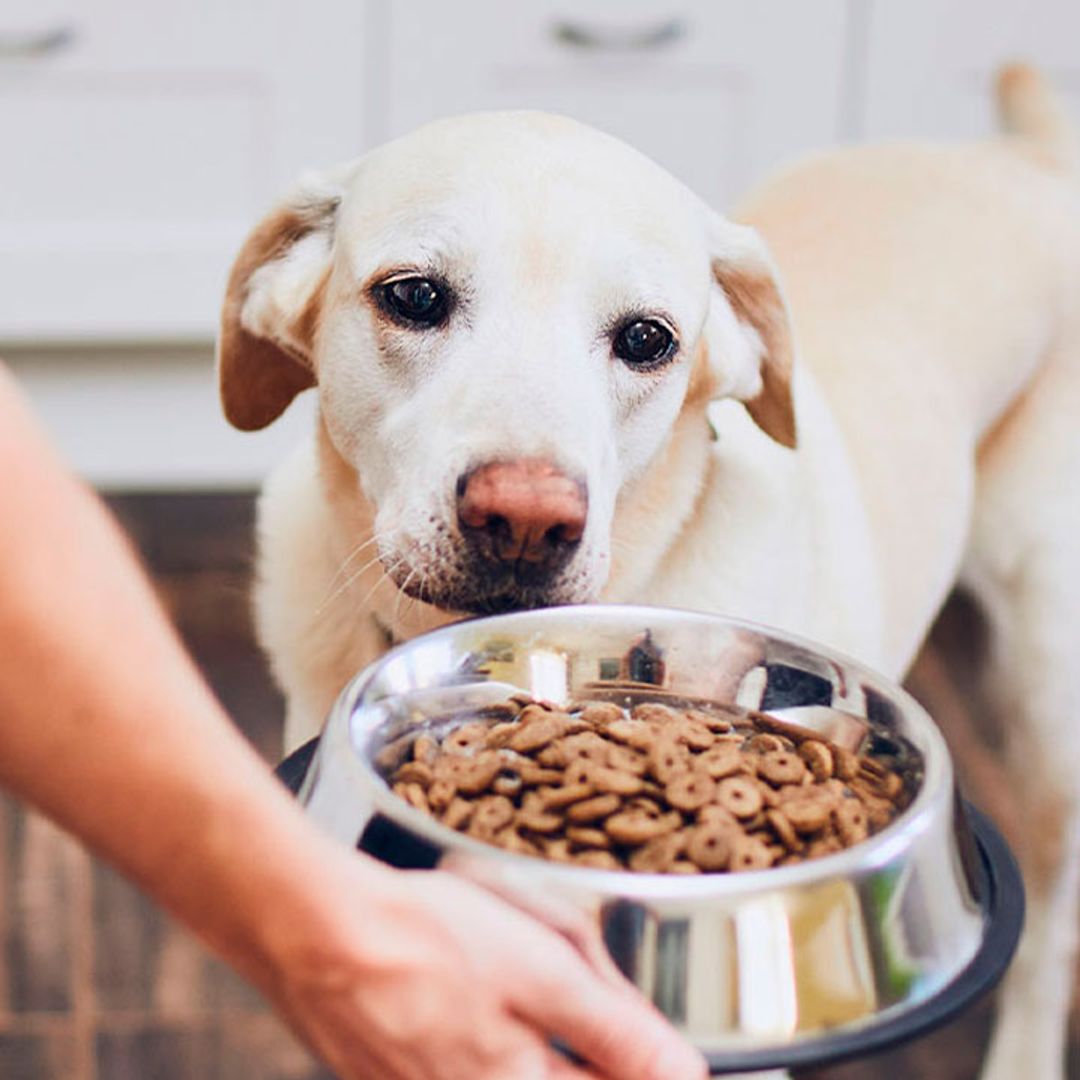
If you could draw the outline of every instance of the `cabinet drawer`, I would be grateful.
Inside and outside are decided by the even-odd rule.
[[[995,70],[1003,63],[1021,58],[1041,66],[1080,120],[1080,5],[1056,0],[1031,0],[1022,4],[1009,0],[905,0],[904,4],[874,0],[868,6],[867,74],[862,127],[866,138],[905,136],[953,138],[986,134],[996,129],[993,86]]]
[[[302,20],[285,0],[189,0],[184,5],[100,0],[47,4],[10,1],[0,13],[0,128],[5,142],[0,197],[0,341],[208,337],[213,335],[223,281],[235,249],[249,225],[302,168],[355,154],[361,140],[362,92],[355,58],[362,45],[362,6],[322,0],[306,2]],[[310,55],[310,64],[296,64],[296,55]]]
[[[840,0],[817,0],[813,5],[773,0],[752,4],[736,0],[688,3],[662,0],[559,2],[553,0],[513,6],[494,0],[480,0],[466,5],[414,0],[407,4],[380,3],[379,12],[388,43],[381,69],[380,135],[397,135],[435,117],[480,109],[537,108],[568,114],[616,135],[648,153],[717,206],[723,206],[760,175],[794,153],[836,141],[839,132],[844,61],[845,4]]]

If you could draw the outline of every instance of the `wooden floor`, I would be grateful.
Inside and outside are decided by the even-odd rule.
[[[39,817],[0,800],[0,1080],[329,1080],[252,992],[130,886]],[[247,601],[250,567],[252,499],[246,496],[146,496],[115,497],[111,502],[141,550],[166,605],[207,676],[235,720],[269,762],[279,757],[282,707],[253,641]],[[810,1080],[869,1080],[887,1070],[893,1079],[962,1080],[975,1076],[990,1021],[989,1002],[921,1042],[877,1059],[800,1074]],[[1000,785],[993,759],[975,741],[956,672],[943,666],[940,647],[930,647],[915,666],[910,684],[973,763],[967,783],[976,803],[989,804]],[[938,632],[938,646],[970,631],[962,617],[952,617]],[[1071,1075],[1080,1076],[1080,1040],[1073,1038]]]
[[[41,818],[5,802],[0,813],[0,1080],[312,1080],[326,1077],[251,991],[121,878],[85,853]],[[111,501],[143,553],[163,599],[204,671],[234,718],[268,761],[279,758],[282,706],[253,642],[247,602],[251,541],[252,500],[248,497],[144,496]]]

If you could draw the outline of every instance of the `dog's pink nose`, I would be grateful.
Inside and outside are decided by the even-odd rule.
[[[587,497],[584,485],[561,472],[549,462],[534,458],[487,464],[461,476],[457,486],[459,523],[464,534],[475,543],[481,543],[495,559],[509,564],[524,560],[531,563],[553,564],[566,556],[582,537],[587,518]]]

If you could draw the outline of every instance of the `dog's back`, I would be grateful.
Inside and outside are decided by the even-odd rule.
[[[786,279],[802,361],[813,369],[848,441],[866,499],[880,567],[886,632],[894,670],[902,671],[958,574],[989,616],[992,644],[983,686],[1005,730],[1009,785],[1019,807],[1018,840],[1029,896],[1028,925],[1006,989],[983,1077],[1062,1077],[1062,1045],[1070,997],[1080,901],[1080,753],[1070,715],[1080,696],[1075,650],[1080,641],[1080,328],[1080,147],[1061,107],[1038,74],[1020,66],[1004,70],[998,84],[1002,136],[975,146],[896,145],[854,149],[804,163],[778,178],[747,203],[745,218],[766,233]]]
[[[886,144],[827,153],[785,170],[751,197],[738,216],[763,231],[777,259],[792,311],[801,362],[811,367],[837,418],[860,474],[883,577],[887,654],[894,671],[904,670],[963,560],[972,513],[976,451],[1073,327],[1080,304],[1080,192],[1071,173],[1076,142],[1041,77],[1020,67],[1005,70],[1000,81],[1002,122],[1010,134],[974,145]]]

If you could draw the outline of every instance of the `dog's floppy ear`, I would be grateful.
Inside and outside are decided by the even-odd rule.
[[[274,421],[301,391],[315,385],[317,377],[313,361],[313,341],[329,271],[335,221],[347,168],[328,175],[308,178],[258,224],[245,241],[233,265],[223,305],[217,352],[219,387],[223,408],[228,421],[241,430],[259,430]]]
[[[710,231],[712,276],[723,299],[713,297],[708,344],[714,367],[720,369],[722,387],[727,394],[743,400],[751,417],[766,434],[785,447],[794,448],[797,442],[795,413],[792,393],[793,339],[787,308],[771,256],[757,231],[713,215]],[[731,327],[731,312],[738,327]]]

